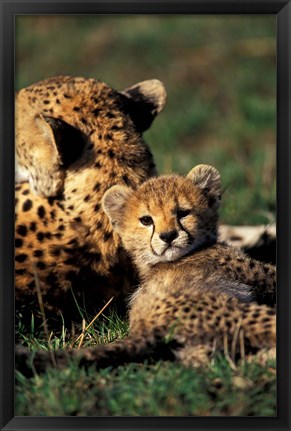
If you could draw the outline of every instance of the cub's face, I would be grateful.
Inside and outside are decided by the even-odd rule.
[[[190,251],[216,239],[217,229],[218,210],[220,201],[220,178],[218,172],[212,167],[205,165],[198,165],[184,178],[176,175],[164,176],[147,180],[139,189],[134,190],[121,186],[114,186],[106,192],[103,198],[103,207],[110,219],[113,226],[121,237],[125,248],[131,253],[138,266],[155,264],[161,262],[175,261]]]

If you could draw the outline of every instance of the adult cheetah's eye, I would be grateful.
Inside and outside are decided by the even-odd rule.
[[[182,210],[177,210],[177,215],[178,219],[184,218],[184,217],[188,216],[191,212],[191,210],[184,210],[180,209]]]
[[[149,226],[153,224],[153,219],[149,216],[144,216],[139,219],[141,223],[145,226]]]

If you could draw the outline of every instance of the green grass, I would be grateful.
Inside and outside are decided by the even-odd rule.
[[[255,364],[246,364],[241,366],[233,373],[225,359],[217,358],[214,364],[206,368],[195,370],[185,368],[179,364],[158,362],[154,365],[141,365],[131,364],[126,367],[119,367],[113,371],[109,367],[97,373],[92,369],[86,372],[77,368],[74,364],[64,371],[49,370],[45,375],[28,380],[21,375],[17,376],[16,400],[17,404],[17,415],[26,416],[163,416],[276,416],[276,379],[272,362],[268,363],[268,368]]]
[[[126,319],[122,319],[114,309],[111,308],[108,315],[102,314],[95,320],[94,316],[84,316],[79,318],[79,323],[73,324],[70,331],[64,323],[61,326],[51,325],[49,330],[44,329],[43,325],[35,325],[34,316],[32,316],[30,325],[23,324],[20,316],[17,316],[17,320],[15,335],[16,343],[29,348],[32,350],[41,349],[76,348],[79,346],[81,334],[85,334],[81,342],[82,347],[93,346],[111,342],[117,339],[124,338],[128,333],[128,323]]]
[[[97,372],[91,367],[88,371],[79,368],[73,360],[65,370],[49,369],[46,374],[27,379],[21,373],[16,373],[16,415],[25,416],[152,416],[276,416],[276,384],[275,361],[269,360],[265,366],[254,363],[240,363],[234,370],[223,355],[217,355],[211,365],[197,369],[186,368],[177,363],[167,362],[159,362],[155,364],[131,364],[113,369],[109,367]],[[90,329],[85,337],[83,346],[94,346],[123,337],[127,334],[127,324],[113,312],[109,317],[102,316]],[[29,347],[34,350],[39,348],[48,349],[76,347],[77,332],[73,335],[62,329],[61,335],[51,334],[49,342],[41,333],[37,334],[34,328],[24,335],[22,330],[18,333],[19,343]]]
[[[157,78],[164,82],[168,95],[167,106],[145,134],[161,173],[174,171],[186,174],[196,163],[210,163],[220,169],[225,190],[221,215],[222,221],[231,224],[266,223],[275,219],[276,131],[276,58],[275,43],[276,25],[274,16],[154,16],[16,16],[16,89],[53,75],[66,74],[100,78],[115,88],[122,89],[145,79]],[[172,363],[121,367],[114,371],[107,369],[99,372],[79,370],[73,363],[66,371],[51,370],[46,375],[29,380],[18,374],[16,390],[16,415],[25,415],[203,415],[275,416],[275,383],[274,364],[270,363],[265,366],[245,363],[233,371],[225,359],[218,357],[210,368],[191,370]],[[64,328],[61,317],[55,332],[45,335],[43,328],[32,318],[30,324],[18,323],[16,341],[31,348],[68,348],[79,345],[77,339],[82,332],[82,317],[80,312],[78,323],[70,330]],[[124,337],[127,332],[127,323],[110,314],[109,318],[98,318],[82,341],[82,346],[95,345]]]

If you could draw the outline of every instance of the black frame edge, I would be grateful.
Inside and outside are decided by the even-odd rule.
[[[11,419],[14,415],[14,385],[10,384],[14,381],[14,371],[10,368],[14,363],[14,346],[10,343],[14,341],[14,295],[14,257],[14,239],[11,245],[11,239],[14,238],[14,195],[11,196],[11,191],[14,187],[14,115],[14,101],[11,96],[14,92],[14,62],[9,61],[11,55],[14,56],[14,38],[5,37],[5,35],[13,34],[14,30],[14,19],[13,15],[7,13],[5,9],[5,2],[1,1],[1,51],[2,55],[1,72],[1,119],[0,176],[0,212],[2,221],[0,233],[0,287],[1,323],[0,344],[1,358],[6,359],[1,362],[0,413],[0,420],[1,427]]]
[[[14,323],[10,313],[14,314],[14,301],[10,291],[11,279],[13,279],[13,263],[14,248],[10,241],[14,234],[14,199],[11,199],[11,189],[14,183],[14,155],[13,146],[9,145],[14,139],[13,127],[14,123],[14,100],[11,96],[14,92],[14,64],[10,61],[3,61],[1,68],[1,110],[2,122],[0,156],[0,207],[2,222],[0,233],[0,303],[2,308],[0,341],[2,357],[6,360],[1,363],[0,424],[2,430],[27,429],[85,429],[94,429],[98,427],[99,431],[113,429],[148,429],[152,431],[163,429],[191,429],[194,425],[193,421],[197,419],[195,429],[226,429],[247,430],[270,429],[285,431],[290,430],[290,414],[289,410],[291,382],[287,370],[290,360],[291,335],[290,330],[290,277],[288,273],[291,254],[290,245],[285,238],[290,239],[290,217],[291,202],[285,196],[290,197],[291,176],[287,168],[291,166],[291,152],[289,146],[291,142],[290,126],[291,122],[290,102],[291,98],[291,1],[270,0],[244,1],[243,11],[241,1],[184,1],[179,3],[175,1],[126,1],[87,1],[83,3],[76,1],[17,1],[1,0],[1,51],[4,55],[4,60],[14,54],[14,15],[23,13],[27,14],[96,13],[165,13],[208,13],[232,13],[277,13],[278,27],[277,39],[278,65],[277,77],[278,83],[277,104],[278,108],[277,139],[281,144],[277,146],[278,173],[281,169],[286,175],[278,177],[278,221],[278,242],[284,244],[278,248],[279,285],[288,284],[278,297],[278,306],[282,314],[278,321],[278,342],[280,348],[278,379],[286,382],[286,386],[278,391],[278,418],[228,418],[223,428],[219,427],[220,418],[51,418],[22,418],[14,417],[13,401],[14,389],[10,384],[14,379],[14,370],[4,365],[14,363],[14,352],[11,336],[14,330]],[[263,12],[262,5],[268,5]]]
[[[291,289],[289,265],[291,261],[290,242],[291,222],[291,203],[290,199],[291,187],[290,162],[291,164],[291,110],[290,106],[291,96],[291,4],[290,2],[278,13],[277,20],[277,144],[277,162],[277,172],[283,172],[285,175],[277,175],[277,236],[280,246],[277,250],[278,284],[281,288],[278,297],[278,307],[277,342],[280,347],[278,351],[277,360],[278,365],[277,370],[278,381],[286,382],[286,386],[277,391],[278,415],[287,426],[290,427],[291,419],[290,408],[291,378],[288,374],[288,365],[291,359],[290,354],[291,343],[290,318],[291,310],[290,295]]]
[[[269,14],[273,14],[277,13],[287,4],[289,0],[246,0],[242,1],[236,0],[184,0],[180,1],[174,0],[107,0],[87,0],[83,1],[75,0],[64,0],[60,1],[54,0],[45,0],[41,2],[38,0],[1,0],[8,8],[13,7],[17,14],[187,14],[191,13],[196,14],[206,14],[210,13],[217,14],[256,14],[260,13]]]

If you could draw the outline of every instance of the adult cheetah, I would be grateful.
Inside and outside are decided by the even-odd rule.
[[[19,91],[16,97],[16,183],[15,268],[17,310],[30,316],[31,312],[39,310],[39,301],[43,302],[46,310],[60,311],[71,319],[80,318],[74,301],[91,313],[99,308],[101,303],[114,296],[116,302],[134,285],[135,275],[128,257],[121,247],[119,236],[113,232],[111,224],[101,208],[101,197],[107,189],[117,183],[135,187],[156,173],[153,157],[141,134],[150,126],[154,118],[164,107],[166,96],[163,84],[157,80],[144,81],[123,91],[116,91],[103,82],[93,79],[66,77],[52,78],[32,85]]]

